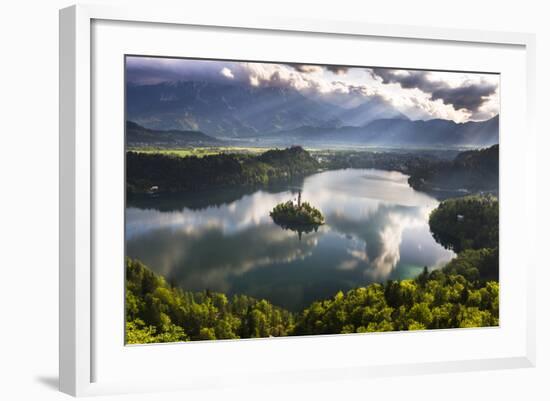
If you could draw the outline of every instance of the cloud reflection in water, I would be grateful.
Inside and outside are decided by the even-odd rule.
[[[434,242],[430,234],[427,219],[430,212],[437,204],[436,200],[409,187],[404,174],[375,170],[357,170],[351,169],[319,173],[304,179],[302,198],[312,203],[324,213],[327,222],[318,231],[303,235],[300,242],[296,233],[281,229],[272,222],[269,213],[273,206],[296,196],[287,189],[274,193],[261,190],[213,207],[205,198],[202,207],[165,211],[128,207],[127,212],[127,256],[138,258],[161,274],[189,290],[208,289],[227,292],[245,292],[291,308],[298,308],[308,300],[331,295],[331,291],[359,286],[374,281],[383,281],[395,275],[400,277],[410,269],[419,269],[424,265],[435,267],[450,259],[454,255]]]

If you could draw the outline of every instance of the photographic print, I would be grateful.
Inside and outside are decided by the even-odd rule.
[[[440,329],[499,326],[499,74],[381,67],[136,56],[125,56],[125,156],[126,160],[125,273],[126,344],[135,344]]]

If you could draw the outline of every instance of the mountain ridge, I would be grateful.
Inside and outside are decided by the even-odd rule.
[[[203,132],[197,131],[169,130],[154,130],[146,128],[132,121],[126,121],[126,145],[130,147],[149,146],[173,147],[178,146],[219,146],[224,144],[224,142],[216,138],[211,137]]]
[[[346,145],[440,147],[488,146],[498,143],[499,115],[485,121],[458,123],[445,119],[411,120],[385,100],[378,96],[367,97],[366,101],[351,108],[345,108],[329,102],[320,95],[316,97],[305,95],[295,88],[271,86],[249,86],[233,83],[220,83],[205,81],[178,81],[151,85],[127,85],[127,120],[132,121],[149,130],[167,132],[171,131],[194,132],[200,132],[209,138],[196,138],[197,144],[211,144],[218,140],[238,140],[275,145],[287,146],[298,143],[305,143],[318,146],[337,143]]]
[[[150,85],[126,85],[127,119],[151,129],[168,130],[172,129],[185,130],[199,130],[217,138],[238,137],[259,137],[272,132],[288,130],[308,125],[319,127],[338,127],[348,125],[363,125],[377,118],[406,118],[406,116],[393,107],[390,103],[379,97],[373,97],[353,108],[345,108],[329,102],[321,96],[305,95],[295,88],[270,86],[247,86],[231,83],[224,84],[205,81],[179,81]]]
[[[307,126],[271,134],[268,139],[277,142],[321,142],[358,144],[374,146],[447,146],[455,147],[472,145],[483,147],[498,144],[499,119],[498,115],[488,120],[477,122],[456,123],[450,120],[435,119],[427,120],[381,119],[375,120],[363,127],[344,126],[340,127],[322,128]]]

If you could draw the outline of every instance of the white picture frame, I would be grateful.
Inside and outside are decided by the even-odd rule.
[[[519,260],[519,252],[524,254],[520,273],[504,269],[504,284],[519,302],[510,315],[517,317],[517,331],[507,323],[498,328],[464,330],[458,339],[450,330],[427,333],[390,333],[379,335],[330,336],[321,340],[297,338],[198,343],[188,348],[191,359],[204,355],[214,359],[218,355],[252,361],[253,355],[314,354],[322,347],[326,350],[326,359],[297,364],[297,369],[285,370],[283,360],[274,369],[258,366],[253,370],[242,367],[241,371],[248,374],[243,381],[233,380],[229,364],[210,374],[199,366],[186,372],[186,379],[150,372],[146,378],[131,379],[115,372],[122,370],[118,363],[135,364],[139,359],[150,365],[172,358],[181,351],[181,344],[134,347],[129,351],[120,343],[121,361],[98,333],[97,326],[105,327],[120,315],[106,319],[103,313],[105,307],[94,302],[94,295],[100,286],[106,298],[121,298],[123,287],[118,294],[104,287],[106,276],[94,271],[103,256],[94,249],[98,234],[105,226],[100,220],[105,217],[97,198],[99,187],[98,155],[112,161],[105,151],[108,142],[97,140],[96,107],[93,80],[102,68],[99,59],[107,60],[109,56],[98,56],[109,38],[112,53],[118,56],[125,42],[136,36],[143,27],[157,27],[160,35],[172,34],[166,30],[190,27],[204,29],[210,32],[236,32],[245,37],[256,32],[326,38],[337,37],[349,40],[380,39],[387,41],[413,41],[434,43],[440,48],[455,46],[457,53],[468,47],[511,49],[504,57],[510,57],[519,72],[510,71],[509,78],[518,89],[516,103],[505,104],[521,108],[516,117],[510,113],[501,122],[503,133],[511,132],[513,128],[522,132],[521,141],[507,133],[503,138],[501,169],[503,227],[521,227],[528,233],[534,233],[535,207],[529,199],[534,199],[535,141],[532,125],[534,108],[534,35],[521,33],[491,32],[390,25],[377,25],[359,22],[261,18],[251,15],[233,19],[203,15],[187,15],[184,10],[170,10],[154,8],[115,8],[107,6],[79,5],[60,10],[60,328],[60,390],[74,396],[145,391],[207,388],[212,386],[241,385],[252,379],[267,383],[366,377],[407,374],[527,367],[535,365],[534,265],[529,248],[533,242],[524,237],[518,250],[501,251],[501,260]],[[381,344],[399,340],[400,336],[407,336],[402,346],[438,344],[442,347],[451,337],[460,343],[484,342],[496,344],[494,348],[484,353],[478,350],[463,354],[464,358],[444,356],[421,361],[412,353],[409,358],[378,358],[373,354],[372,361],[354,360],[335,362],[339,347],[368,347],[366,342]],[[514,171],[506,167],[513,157],[519,162]],[[509,229],[505,238],[510,244],[515,238]],[[110,365],[113,371],[105,375],[100,371]],[[501,95],[505,99],[510,93],[505,85]],[[116,205],[111,213],[124,214]],[[523,191],[512,191],[521,183]],[[469,70],[477,63],[472,59]],[[499,61],[495,51],[494,64]]]

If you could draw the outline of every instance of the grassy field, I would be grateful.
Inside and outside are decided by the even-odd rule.
[[[202,157],[209,155],[213,155],[225,153],[228,154],[254,155],[258,155],[276,147],[242,147],[238,146],[234,147],[230,146],[221,146],[219,147],[199,147],[177,148],[169,148],[171,149],[163,148],[148,147],[140,148],[129,148],[127,150],[139,153],[154,154],[160,154],[171,155],[179,157],[187,157],[191,156]],[[306,148],[307,151],[312,152],[316,152],[318,149]]]
[[[225,153],[249,155],[255,155],[263,153],[272,148],[268,147],[201,147],[179,148],[170,149],[162,148],[155,148],[149,147],[147,148],[132,148],[128,150],[134,151],[139,153],[172,155],[180,157],[187,157],[192,156],[203,157],[208,155],[212,155]]]

